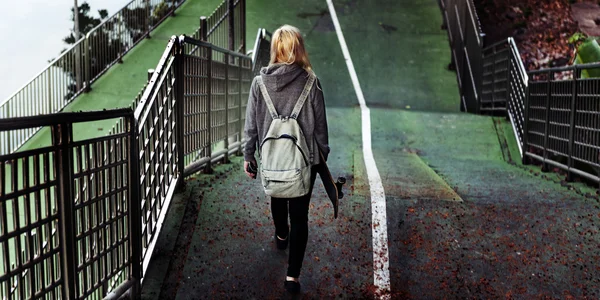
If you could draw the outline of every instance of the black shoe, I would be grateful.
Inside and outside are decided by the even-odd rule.
[[[300,293],[300,289],[301,289],[300,283],[295,281],[291,281],[285,280],[284,285],[285,289],[290,293],[292,294],[296,294]]]
[[[287,236],[284,240],[281,240],[275,233],[275,239],[277,247],[280,250],[285,250],[287,248],[288,244],[288,240]]]

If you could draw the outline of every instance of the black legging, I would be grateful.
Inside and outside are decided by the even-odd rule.
[[[311,171],[311,184],[309,193],[301,197],[287,199],[271,197],[271,209],[277,236],[283,238],[287,237],[289,231],[289,252],[287,276],[299,278],[308,238],[308,213],[310,200],[316,176],[316,170],[314,166]],[[289,215],[291,222],[291,231],[288,227],[288,202],[289,204]]]

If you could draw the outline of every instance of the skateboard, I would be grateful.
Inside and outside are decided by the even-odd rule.
[[[334,181],[333,177],[330,172],[327,164],[321,151],[319,151],[321,162],[317,167],[317,172],[320,176],[324,186],[327,194],[329,198],[332,203],[334,210],[334,218],[337,218],[338,214],[338,209],[339,199],[343,198],[343,193],[342,188],[346,181],[345,177],[338,177],[337,181]]]

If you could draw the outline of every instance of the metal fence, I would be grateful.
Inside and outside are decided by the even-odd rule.
[[[543,170],[548,170],[550,166],[567,171],[567,180],[572,180],[575,174],[600,183],[600,78],[582,78],[581,74],[590,69],[600,68],[600,64],[592,64],[539,70],[527,73],[514,40],[510,38],[483,49],[482,34],[478,29],[478,19],[471,0],[439,0],[444,17],[444,24],[447,28],[463,104],[467,111],[493,114],[498,112],[504,114],[510,119],[522,159],[526,163],[531,159],[541,162]]]
[[[134,201],[136,189],[131,189],[132,177],[131,169],[137,168],[132,144],[134,129],[133,112],[129,109],[83,113],[67,113],[12,119],[0,119],[0,131],[20,130],[26,128],[50,127],[52,132],[52,145],[47,147],[0,156],[0,250],[2,261],[0,265],[0,293],[4,299],[68,299],[92,297],[100,298],[116,286],[125,282],[132,283],[132,275],[135,271],[136,256],[131,253],[133,238],[137,236],[132,220],[139,219],[139,203]],[[117,128],[105,137],[77,141],[73,139],[73,126],[84,126],[89,122],[106,119],[119,119],[124,126]]]
[[[184,36],[183,66],[180,78],[185,78],[184,91],[182,97],[184,101],[184,127],[183,132],[185,144],[184,155],[184,166],[186,175],[196,172],[200,167],[209,166],[213,160],[223,158],[226,162],[230,154],[234,152],[241,152],[246,107],[250,85],[252,78],[252,61],[250,57]]]
[[[256,39],[254,49],[252,53],[252,59],[254,63],[253,68],[253,72],[254,76],[259,75],[261,68],[268,65],[270,60],[270,51],[271,37],[271,33],[265,30],[259,28]]]
[[[109,298],[116,299],[129,290],[132,297],[139,296],[139,285],[147,269],[170,202],[177,188],[183,184],[183,178],[203,169],[209,171],[213,162],[228,160],[229,155],[240,151],[243,144],[243,126],[253,66],[251,57],[204,42],[183,36],[172,37],[148,83],[132,104],[132,109],[85,113],[66,113],[35,117],[0,119],[0,134],[35,128],[50,127],[52,131],[52,143],[49,147],[0,155],[0,258],[0,294],[7,299],[47,298],[52,299]],[[118,119],[108,136],[76,142],[72,137],[74,124],[82,125],[104,119]],[[240,9],[245,8],[243,0],[236,3]],[[246,28],[242,24],[229,28]],[[245,48],[243,44],[236,47],[241,50]]]
[[[483,32],[482,34],[480,23],[476,13],[474,3],[470,0],[439,0],[439,4],[442,10],[443,15],[444,25],[447,29],[452,54],[451,61],[451,67],[455,68],[457,75],[457,81],[459,88],[461,100],[460,107],[462,111],[477,113],[479,112],[479,107],[481,84],[482,67]]]
[[[246,53],[246,0],[224,0],[209,17],[200,17],[200,25],[197,31],[190,36],[197,40],[208,42],[213,45],[222,48],[242,53]]]
[[[525,106],[529,80],[524,66],[521,60],[517,46],[512,37],[497,43],[483,50],[483,64],[482,87],[480,105],[480,112],[490,114],[503,113],[508,117],[512,125],[521,156],[523,155],[523,151],[525,118]]]
[[[600,78],[581,78],[581,71],[600,68],[600,64],[592,64],[542,70],[529,72],[530,78],[525,120],[525,156],[540,161],[545,169],[550,165],[562,169],[568,173],[568,181],[576,174],[600,183]],[[555,80],[555,74],[568,72],[572,79],[562,80]]]
[[[136,295],[138,286],[146,271],[165,216],[176,189],[183,183],[183,178],[203,168],[209,171],[213,162],[228,160],[228,156],[241,150],[243,143],[243,125],[249,88],[252,78],[252,61],[250,57],[184,36],[171,39],[143,93],[135,102],[135,112],[130,109],[88,113],[68,113],[12,119],[0,119],[0,132],[47,126],[52,128],[52,146],[0,156],[0,248],[0,291],[8,299],[55,298],[59,299],[100,298],[112,291],[119,295],[133,286],[132,295]],[[80,141],[73,141],[73,123],[118,119],[108,136]]]
[[[42,71],[0,105],[0,118],[13,118],[55,113],[60,111],[81,93],[90,89],[92,83],[108,70],[114,64],[122,61],[122,57],[144,38],[149,36],[151,31],[167,17],[174,14],[176,8],[180,6],[185,0],[132,0],[127,5],[93,29],[83,38],[62,53],[59,57],[55,59]],[[40,129],[38,128],[25,128],[0,135],[0,154],[6,154],[15,151]]]

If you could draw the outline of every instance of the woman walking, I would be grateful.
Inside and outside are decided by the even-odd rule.
[[[257,170],[255,156],[257,145],[261,157],[263,185],[267,194],[271,195],[271,210],[275,228],[274,239],[278,249],[285,250],[290,245],[287,274],[283,285],[290,293],[298,293],[300,289],[299,278],[308,238],[308,210],[316,173],[314,166],[321,162],[319,151],[326,160],[329,152],[327,123],[323,95],[320,85],[313,71],[299,30],[293,26],[285,25],[275,31],[272,36],[269,67],[264,67],[252,83],[246,112],[245,135],[247,142],[244,148],[244,169],[249,178],[256,178]],[[272,149],[266,150],[262,147],[273,138],[270,134],[273,130],[274,122],[277,126],[290,119],[295,119],[300,128],[300,133],[304,139],[291,138],[281,135],[301,145],[289,151],[300,150],[300,156],[306,163],[306,176],[292,185],[280,185],[281,181],[272,181],[276,184],[264,183],[274,171],[265,171],[264,166],[272,163],[265,151],[288,151],[287,149]],[[277,161],[282,157],[291,157],[294,153],[285,153],[277,155]],[[296,195],[304,194],[296,197],[283,197],[279,195]],[[291,225],[291,229],[288,225],[288,213]],[[308,149],[305,154],[302,148]],[[299,191],[289,189],[301,189]]]

